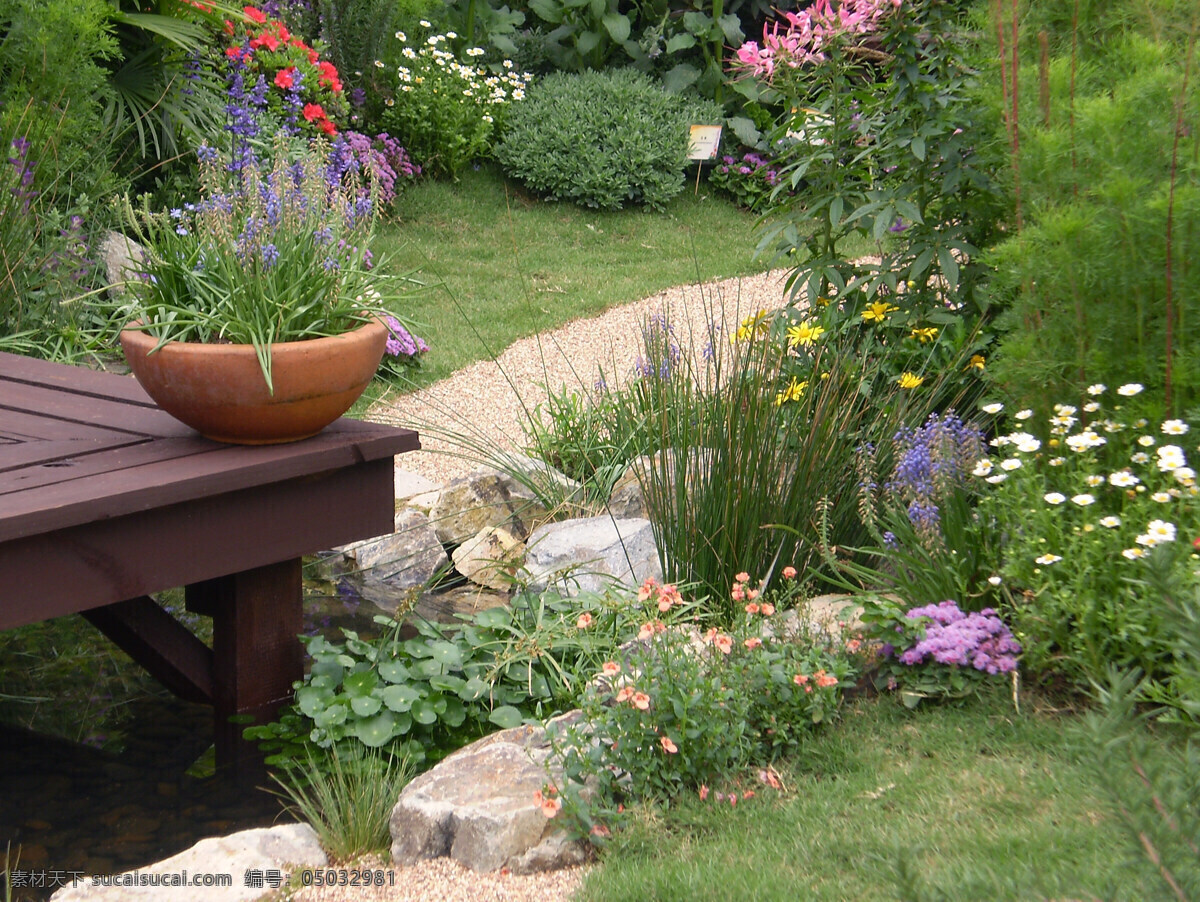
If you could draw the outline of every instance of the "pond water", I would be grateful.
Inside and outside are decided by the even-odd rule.
[[[44,900],[74,871],[84,874],[113,873],[144,866],[186,849],[202,838],[290,820],[276,797],[263,788],[269,781],[264,776],[243,784],[212,770],[212,715],[210,707],[183,702],[161,689],[122,703],[121,745],[99,748],[0,724],[0,857],[8,846],[14,859],[21,850],[13,869],[44,885],[17,889],[13,899]],[[369,633],[378,608],[357,596],[351,584],[343,581],[327,594],[308,594],[305,606],[306,629],[339,638],[343,626]]]

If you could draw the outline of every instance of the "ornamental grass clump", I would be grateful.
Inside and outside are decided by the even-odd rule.
[[[1200,451],[1192,425],[1182,418],[1155,416],[1156,399],[1146,400],[1141,384],[1128,383],[1113,390],[1097,382],[1086,388],[1079,403],[1057,403],[1046,421],[1027,408],[1011,414],[1017,428],[991,439],[992,450],[972,470],[983,493],[979,513],[1003,537],[998,574],[1009,598],[1011,622],[1026,651],[1026,665],[1036,673],[1064,677],[1081,687],[1101,678],[1109,665],[1140,670],[1158,688],[1172,684],[1178,665],[1156,596],[1142,584],[1151,563],[1175,573],[1186,591],[1200,584],[1200,491],[1190,459]],[[993,404],[986,409],[999,415],[1003,405]]]
[[[202,199],[165,211],[152,211],[145,198],[137,208],[126,200],[122,206],[125,221],[144,250],[134,277],[126,283],[132,298],[124,313],[158,340],[158,347],[171,341],[224,342],[254,345],[268,386],[272,388],[270,344],[345,333],[378,315],[386,314],[407,282],[375,271],[371,245],[376,214],[374,200],[340,158],[330,156],[320,144],[300,151],[280,138],[269,159],[260,164],[256,155],[235,152],[232,162],[207,145],[200,148]]]

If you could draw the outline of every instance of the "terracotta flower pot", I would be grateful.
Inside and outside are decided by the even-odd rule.
[[[211,439],[236,444],[268,444],[295,441],[314,435],[342,415],[363,392],[378,368],[389,332],[383,323],[374,321],[341,335],[271,345],[273,393],[269,392],[253,345],[172,342],[150,354],[158,340],[144,331],[128,327],[119,334],[125,356],[139,384],[164,411]]]

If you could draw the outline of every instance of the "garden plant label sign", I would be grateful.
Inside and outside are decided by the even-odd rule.
[[[688,159],[698,161],[716,159],[722,130],[722,126],[716,125],[703,125],[695,124],[690,126]]]

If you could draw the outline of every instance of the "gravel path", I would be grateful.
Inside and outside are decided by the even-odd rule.
[[[782,305],[785,271],[776,271],[721,281],[673,288],[584,320],[577,320],[557,330],[514,343],[495,360],[473,364],[427,388],[375,405],[368,418],[419,430],[423,451],[403,455],[396,465],[442,484],[473,469],[491,448],[518,452],[525,440],[521,427],[528,411],[547,399],[546,386],[591,393],[601,370],[610,388],[629,377],[642,349],[642,327],[649,317],[662,313],[672,325],[676,339],[686,355],[688,344],[703,348],[714,335],[722,342],[744,317],[761,309],[771,309]]]

